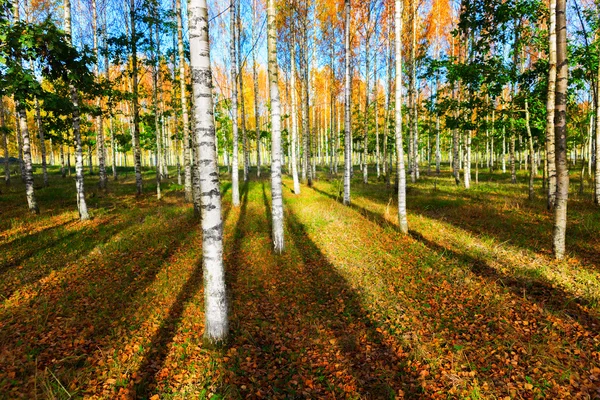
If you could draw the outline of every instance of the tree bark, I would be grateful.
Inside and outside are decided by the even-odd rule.
[[[192,191],[192,182],[190,156],[190,140],[189,119],[187,93],[186,94],[185,63],[183,37],[183,27],[181,5],[181,0],[176,0],[177,26],[177,40],[179,65],[180,94],[182,111],[183,149],[184,175],[184,186],[185,200],[188,202],[192,202],[193,198]]]
[[[105,190],[107,186],[106,163],[106,155],[104,137],[104,133],[103,118],[101,114],[96,118],[97,130],[96,134],[97,138],[97,155],[99,170],[99,188]],[[96,77],[99,78],[100,74],[99,70],[100,54],[98,42],[98,34],[97,23],[98,19],[97,14],[97,0],[92,0],[92,9],[93,39],[94,52],[96,56],[95,71]],[[102,103],[101,99],[99,96],[96,103],[97,107],[101,109]],[[104,67],[108,69],[108,64]]]
[[[350,205],[350,194],[352,161],[351,146],[351,87],[350,64],[350,0],[345,0],[345,44],[344,48],[345,64],[345,134],[344,165],[344,192],[343,203],[346,205]]]
[[[272,232],[274,252],[279,254],[284,251],[284,234],[283,223],[284,216],[282,190],[281,167],[281,110],[278,80],[277,41],[277,34],[275,16],[275,0],[268,0],[267,7],[268,20],[267,24],[268,34],[267,42],[268,50],[268,67],[271,110],[271,127],[272,131],[271,162]]]
[[[566,0],[556,0],[556,27],[557,45],[556,49],[557,57],[557,73],[555,118],[554,122],[555,128],[555,133],[557,184],[555,209],[553,242],[554,254],[557,259],[564,259],[565,251],[566,230],[567,224],[567,209],[569,181],[567,158],[567,140],[566,111],[567,101],[568,79],[567,38],[566,11]]]
[[[296,91],[296,44],[294,38],[291,39],[291,49],[290,53],[291,57],[291,75],[290,79],[291,103],[292,111],[291,109],[292,129],[292,139],[290,144],[291,148],[291,152],[292,174],[295,194],[299,195],[301,191],[298,174],[297,151],[296,146],[298,138],[297,94]]]
[[[36,117],[38,129],[38,134],[40,142],[40,147],[42,162],[43,184],[44,188],[49,186],[48,178],[47,165],[45,134],[43,124],[42,124],[40,107],[38,98],[36,96],[35,101],[36,113]]]
[[[395,122],[396,156],[398,180],[398,222],[401,232],[407,234],[408,228],[406,202],[406,178],[404,160],[404,154],[402,132],[402,47],[401,43],[402,25],[402,11],[403,5],[401,0],[395,0],[395,32],[396,76],[395,99]]]
[[[205,340],[211,344],[224,343],[228,333],[228,311],[223,260],[223,225],[221,209],[221,198],[217,160],[212,91],[212,75],[210,65],[210,57],[207,0],[192,0],[189,5],[190,52],[195,111],[194,115],[195,121],[194,127],[200,163],[199,169],[202,189],[201,201],[202,207],[202,237],[205,307]]]
[[[254,45],[256,41],[256,25],[258,22],[258,0],[253,0],[253,14],[252,37],[253,49],[252,47],[253,69],[254,107],[255,125],[257,161],[257,177],[261,177],[261,160],[260,137],[261,133],[260,126],[259,101],[258,99],[259,93],[258,73],[256,57],[256,46]],[[295,115],[297,108],[293,106],[292,117]],[[291,145],[295,147],[295,142]],[[297,179],[297,172],[296,174],[296,181]],[[295,90],[294,86],[292,90]]]
[[[73,132],[75,144],[76,168],[76,182],[77,202],[80,219],[82,221],[90,219],[85,198],[84,173],[82,143],[80,125],[79,100],[79,96],[76,89],[73,85],[70,85],[70,92],[73,105],[73,111],[72,115],[73,121]],[[69,41],[71,41],[71,5],[70,0],[65,0],[64,4],[65,14],[65,32]]]
[[[8,133],[7,129],[5,125],[5,116],[4,99],[0,96],[0,129],[2,129],[2,142],[4,161],[4,175],[5,185],[10,185],[10,165],[9,161],[8,140]]]
[[[237,94],[237,56],[236,33],[236,11],[237,9],[235,0],[231,0],[230,5],[230,23],[231,37],[230,46],[231,68],[231,84],[232,92],[231,107],[233,147],[232,162],[232,202],[234,207],[238,207],[240,203],[239,190],[239,168],[238,157],[239,153],[238,146],[238,113],[237,109],[238,103]]]
[[[132,118],[133,128],[132,137],[134,156],[134,165],[136,184],[136,191],[137,195],[141,195],[143,190],[142,181],[142,174],[140,138],[139,115],[138,65],[137,52],[136,15],[135,0],[130,0],[131,49],[132,79],[132,108],[133,114]]]

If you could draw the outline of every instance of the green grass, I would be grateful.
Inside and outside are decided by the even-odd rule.
[[[154,171],[144,171],[144,195],[137,198],[131,168],[126,179],[110,181],[108,193],[96,190],[96,176],[85,177],[92,220],[81,224],[77,219],[73,178],[62,179],[53,167],[49,188],[36,187],[41,215],[27,214],[23,185],[16,181],[0,195],[0,398],[149,398],[155,395],[165,399],[269,397],[348,398],[560,398],[596,396],[600,378],[598,301],[600,297],[599,266],[600,254],[598,210],[590,203],[589,194],[575,195],[570,203],[567,261],[557,262],[551,258],[552,215],[546,210],[539,180],[536,200],[528,202],[525,173],[519,173],[520,184],[511,186],[509,175],[481,173],[470,191],[455,186],[446,170],[440,177],[424,175],[418,183],[408,185],[409,236],[398,233],[394,191],[374,177],[369,185],[362,184],[357,170],[352,189],[352,206],[344,207],[339,200],[340,180],[321,171],[312,189],[303,185],[300,197],[290,193],[291,179],[284,179],[286,252],[278,257],[271,253],[269,178],[242,183],[240,208],[231,207],[231,184],[222,170],[226,274],[229,292],[231,339],[225,349],[209,349],[202,347],[203,307],[200,225],[174,178],[163,183],[163,201],[155,200]]]

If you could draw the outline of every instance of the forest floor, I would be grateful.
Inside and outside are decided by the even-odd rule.
[[[231,207],[231,185],[223,173],[226,267],[230,301],[231,341],[226,349],[209,349],[202,347],[203,307],[200,228],[191,206],[184,203],[181,189],[172,178],[163,184],[163,201],[155,200],[153,171],[145,172],[145,195],[136,198],[132,171],[111,185],[107,194],[96,190],[96,176],[86,178],[92,221],[78,223],[73,178],[61,179],[56,169],[51,170],[50,187],[36,190],[42,214],[34,216],[27,214],[23,185],[17,181],[0,193],[0,398],[145,398],[149,399],[234,398],[577,398],[600,398],[600,214],[588,195],[573,195],[569,204],[568,259],[557,263],[551,256],[552,214],[546,211],[539,181],[536,201],[528,202],[524,173],[518,177],[522,184],[510,185],[508,175],[481,173],[470,191],[455,187],[447,171],[440,177],[426,175],[408,188],[409,236],[397,232],[395,195],[382,183],[359,184],[360,172],[356,171],[350,208],[340,204],[340,181],[322,172],[312,188],[302,186],[301,196],[291,194],[291,179],[284,179],[286,252],[280,256],[272,255],[270,236],[270,190],[268,174],[241,185],[241,207]]]

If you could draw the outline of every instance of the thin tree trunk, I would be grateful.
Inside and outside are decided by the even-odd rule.
[[[184,190],[186,202],[192,202],[193,198],[192,191],[192,182],[190,156],[190,138],[188,104],[186,90],[185,67],[182,20],[181,0],[176,0],[177,26],[177,40],[179,64],[179,69],[180,91],[182,112],[183,146],[184,178]]]
[[[595,124],[596,122],[595,131],[595,191],[594,189],[595,198],[594,196],[595,204],[600,206],[600,88],[600,68],[600,61],[599,59],[598,73],[597,86],[598,84],[597,91],[598,95],[597,96],[596,115]]]
[[[104,128],[102,114],[96,117],[97,130],[96,134],[97,138],[97,155],[99,170],[99,188],[103,190],[107,188],[106,163],[106,155],[104,139]],[[94,67],[96,76],[98,79],[100,75],[99,69],[100,55],[98,41],[97,16],[97,0],[92,0],[92,9],[93,39],[94,50],[97,60]],[[102,102],[100,97],[98,96],[96,104],[98,108],[101,108]],[[108,64],[104,66],[108,69]]]
[[[258,0],[253,0],[253,13],[252,36],[252,40],[253,46],[252,50],[253,66],[253,77],[254,99],[255,132],[256,137],[257,167],[257,177],[261,177],[261,167],[260,130],[259,99],[258,101],[259,92],[258,73],[256,57],[256,47],[254,44],[256,40],[256,25],[258,22]],[[292,114],[292,118],[298,118],[295,114],[297,111],[297,106],[292,106],[293,109]],[[294,151],[295,141],[292,144],[292,151]],[[295,87],[293,85],[291,90],[295,91]],[[296,193],[299,194],[299,187]],[[296,124],[296,134],[297,132],[297,122]],[[297,171],[295,179],[297,180]],[[293,159],[291,163],[295,163]],[[297,169],[297,164],[295,166]]]
[[[345,135],[344,166],[344,192],[343,203],[346,205],[350,205],[351,198],[350,193],[352,161],[351,146],[351,87],[350,64],[350,8],[350,0],[345,0],[345,46],[344,48],[345,60]]]
[[[230,46],[231,66],[232,108],[231,112],[232,120],[233,153],[232,158],[232,202],[234,207],[238,207],[240,203],[239,191],[239,187],[238,138],[238,113],[237,109],[238,103],[237,94],[237,56],[236,33],[236,11],[237,9],[235,0],[231,0],[230,5],[230,21],[231,39]]]
[[[365,73],[366,77],[365,98],[364,134],[363,149],[363,183],[368,184],[368,147],[369,125],[370,92],[370,19],[370,2],[367,2],[367,19],[366,23],[367,27],[366,29],[365,52]]]
[[[244,172],[244,182],[248,181],[249,177],[249,172],[250,160],[249,156],[246,123],[246,115],[244,89],[244,62],[241,58],[242,48],[242,28],[240,10],[240,6],[238,2],[237,17],[237,36],[236,34],[237,42],[238,68],[239,86],[240,91],[239,93],[241,112],[242,148],[244,164],[243,174]]]
[[[554,254],[557,259],[564,259],[567,221],[567,209],[569,182],[567,159],[567,142],[566,111],[567,101],[568,79],[567,38],[566,11],[566,0],[556,0],[557,64],[556,102],[555,115],[555,133],[557,184],[554,225],[553,244]]]
[[[155,152],[156,184],[157,185],[156,189],[157,199],[161,200],[161,131],[158,101],[158,79],[159,69],[158,50],[155,48],[155,44],[153,36],[153,30],[158,28],[157,24],[154,27],[150,26],[149,39],[150,50],[152,54],[152,103],[154,114],[156,148]]]
[[[281,167],[281,111],[278,81],[277,41],[277,34],[275,16],[275,0],[268,0],[267,6],[268,16],[268,20],[267,24],[268,34],[267,44],[268,48],[268,68],[271,110],[271,127],[272,131],[271,162],[272,230],[274,252],[279,254],[284,251],[284,216],[282,190]]]
[[[401,0],[395,0],[395,31],[396,75],[395,104],[395,120],[396,156],[398,180],[398,222],[401,232],[408,233],[408,228],[406,204],[406,179],[404,163],[404,156],[402,132],[402,48],[401,44],[402,22],[402,9],[403,5]]]
[[[77,202],[80,219],[82,221],[90,219],[85,198],[84,173],[82,144],[80,128],[79,97],[76,88],[72,85],[70,85],[71,98],[73,105],[73,131],[75,143],[76,167],[76,180]],[[65,32],[69,41],[71,41],[71,5],[70,0],[65,0],[64,4],[65,14]]]
[[[292,178],[293,176],[294,192],[296,195],[300,195],[300,186],[298,174],[297,159],[297,151],[296,147],[298,138],[298,121],[297,110],[296,77],[296,44],[294,39],[292,37],[291,44],[291,75],[290,79],[291,103],[292,135],[292,139],[290,144],[291,148]]]
[[[38,97],[35,98],[36,116],[37,124],[40,143],[41,156],[43,177],[43,186],[48,188],[49,184],[48,179],[47,164],[46,149],[44,129],[43,123],[42,123],[40,107]]]
[[[0,96],[0,129],[2,129],[2,142],[4,161],[4,176],[6,186],[10,185],[10,165],[9,161],[8,140],[8,133],[7,129],[5,125],[5,116],[4,99]]]
[[[194,127],[199,157],[199,170],[202,189],[201,199],[202,209],[202,237],[205,309],[205,326],[204,339],[212,345],[225,342],[228,332],[228,310],[223,259],[223,223],[221,209],[221,197],[217,162],[216,141],[213,112],[212,87],[212,77],[210,63],[210,52],[208,32],[208,13],[206,0],[194,0],[189,6],[190,48],[195,110],[194,114],[195,122]]]
[[[134,155],[134,165],[136,184],[136,191],[137,195],[141,195],[143,190],[142,181],[142,173],[141,156],[142,158],[140,143],[139,110],[138,75],[137,43],[136,24],[136,17],[135,0],[130,0],[130,20],[131,42],[132,88],[133,130],[133,134],[132,138]]]

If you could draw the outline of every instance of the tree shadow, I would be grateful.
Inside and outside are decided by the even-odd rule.
[[[600,320],[598,316],[592,315],[581,307],[590,304],[586,300],[573,295],[557,287],[553,287],[551,283],[540,278],[536,279],[530,279],[512,276],[501,272],[491,266],[484,260],[473,257],[465,253],[458,253],[439,244],[427,239],[419,232],[412,230],[408,233],[412,238],[422,243],[436,253],[446,255],[458,261],[463,265],[467,265],[474,274],[503,287],[517,296],[526,298],[530,302],[535,303],[550,311],[567,315],[592,332],[597,332],[600,327]]]
[[[144,356],[137,371],[139,382],[135,388],[136,397],[140,397],[144,398],[148,397],[156,385],[157,379],[157,374],[162,368],[169,353],[169,346],[172,342],[183,316],[186,304],[195,297],[202,285],[203,274],[202,259],[200,259],[194,267],[192,272],[183,286],[180,290],[176,300],[170,308],[168,313],[161,323],[160,327],[151,339],[148,349]]]
[[[393,223],[380,214],[372,211],[360,206],[352,202],[347,206],[360,214],[365,218],[374,222],[383,227],[389,228],[396,231],[400,231],[397,225]],[[311,188],[316,192],[333,200],[338,203],[343,204],[342,199],[338,196],[332,194],[319,189],[315,187]]]
[[[259,263],[245,259],[234,258],[228,259],[228,268],[238,269],[236,276],[245,277],[230,283],[236,296],[232,304],[232,330],[234,353],[224,362],[229,374],[227,382],[235,387],[236,394],[226,393],[231,397],[247,398],[257,395],[250,390],[259,388],[262,396],[291,398],[332,396],[343,397],[356,393],[365,398],[394,398],[400,390],[408,397],[417,397],[422,391],[416,371],[408,366],[407,359],[399,356],[390,343],[378,330],[379,323],[371,319],[358,294],[336,270],[314,242],[290,206],[285,208],[287,249],[283,255],[258,256],[265,261]],[[259,212],[256,204],[249,208],[240,230],[252,230],[261,246],[255,252],[270,251],[270,207],[265,185],[261,185],[265,213]],[[257,253],[246,256],[254,260]]]
[[[48,282],[48,287],[39,290],[30,301],[23,301],[5,309],[0,318],[0,347],[12,349],[11,356],[1,361],[0,370],[10,368],[11,360],[20,360],[21,366],[13,382],[5,381],[0,387],[3,391],[16,384],[20,392],[35,391],[34,382],[28,378],[48,368],[65,384],[76,377],[79,388],[84,384],[77,375],[81,371],[96,371],[97,365],[90,365],[89,360],[97,358],[91,356],[108,351],[130,331],[138,325],[139,302],[144,301],[146,288],[150,286],[167,261],[196,230],[197,222],[190,212],[172,210],[173,216],[158,220],[152,225],[129,232],[127,238],[122,234],[107,244],[104,248],[71,267],[72,271],[61,281],[56,278]],[[152,211],[157,214],[170,211],[164,207]],[[178,310],[175,306],[170,318],[177,317]],[[189,288],[195,280],[195,274],[190,280]],[[129,222],[133,224],[139,219],[132,218]],[[165,334],[170,331],[165,327],[161,332]],[[180,300],[187,299],[182,293]],[[159,334],[157,340],[163,340]]]

